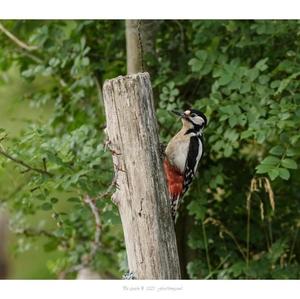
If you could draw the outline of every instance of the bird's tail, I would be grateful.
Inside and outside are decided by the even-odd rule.
[[[179,195],[175,197],[171,197],[170,200],[171,208],[171,212],[172,218],[174,223],[176,223],[177,217],[176,218],[180,202],[180,197]]]

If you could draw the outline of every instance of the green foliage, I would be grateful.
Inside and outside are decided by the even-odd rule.
[[[168,111],[192,107],[202,110],[208,117],[208,126],[205,132],[205,153],[200,166],[199,176],[186,197],[181,214],[189,213],[187,217],[182,217],[188,241],[181,246],[193,253],[188,258],[186,268],[188,276],[193,279],[262,278],[300,278],[298,229],[300,225],[299,177],[300,137],[299,128],[300,106],[300,82],[299,21],[162,21],[155,36],[153,54],[148,54],[145,63],[151,75],[161,138],[166,143],[181,125]],[[11,197],[12,187],[6,190],[7,203],[14,216],[14,227],[29,227],[32,214],[49,221],[48,227],[40,221],[34,225],[40,230],[47,230],[48,234],[44,247],[45,251],[61,252],[60,256],[47,261],[49,269],[56,274],[62,273],[87,260],[92,247],[95,231],[95,220],[91,210],[84,200],[85,196],[96,197],[102,223],[101,250],[90,261],[91,266],[107,277],[119,277],[127,269],[120,221],[115,207],[107,196],[101,199],[99,194],[107,189],[112,179],[112,166],[110,154],[104,151],[104,112],[101,103],[101,87],[105,79],[124,74],[126,61],[124,24],[120,21],[8,21],[3,24],[19,38],[39,48],[29,53],[20,49],[4,35],[0,36],[0,54],[1,82],[5,85],[5,71],[16,65],[22,78],[31,83],[44,80],[38,89],[24,94],[24,100],[34,108],[49,105],[53,110],[46,122],[31,121],[17,138],[4,137],[5,131],[0,131],[1,143],[11,155],[24,161],[33,167],[46,170],[52,175],[29,170],[23,174],[24,180],[21,190]],[[27,250],[27,240],[34,237],[24,234],[24,238],[19,236],[20,249]],[[11,161],[1,158],[0,170],[15,165]],[[252,184],[264,177],[263,184]],[[27,170],[18,164],[16,170]]]
[[[299,82],[298,77],[300,68],[299,43],[296,39],[300,29],[298,21],[194,21],[181,23],[184,31],[184,40],[170,24],[159,33],[161,42],[165,47],[172,43],[173,47],[169,47],[168,56],[161,54],[156,61],[162,61],[173,70],[180,70],[169,75],[169,82],[174,82],[180,92],[177,97],[180,102],[179,107],[193,107],[204,111],[208,117],[208,126],[205,132],[205,154],[200,166],[198,181],[193,186],[186,199],[186,207],[190,216],[194,218],[194,225],[189,228],[189,245],[194,251],[194,257],[188,264],[188,274],[192,278],[299,278],[299,241],[297,237],[299,226],[299,173],[298,166],[300,153],[299,132]],[[270,195],[261,185],[253,193],[250,210],[247,210],[246,200],[252,177],[266,176],[270,179],[276,207],[273,213]],[[163,136],[167,141],[175,132],[178,126],[169,127],[170,120],[158,114]],[[157,74],[167,73],[164,66],[157,64]],[[185,45],[184,50],[180,47],[184,41]],[[172,54],[177,45],[177,54]],[[247,230],[249,230],[249,240],[247,241]],[[207,232],[203,234],[203,224]],[[250,221],[246,222],[249,214]]]
[[[48,265],[50,270],[57,274],[67,271],[91,258],[90,266],[108,277],[123,274],[118,271],[118,261],[114,253],[124,248],[120,222],[117,210],[110,200],[110,193],[103,197],[99,195],[106,191],[112,180],[112,164],[110,154],[104,150],[105,137],[103,131],[105,121],[101,98],[101,87],[105,78],[124,73],[125,57],[123,22],[99,22],[85,21],[79,22],[33,21],[19,22],[5,22],[5,26],[16,36],[39,48],[28,55],[25,51],[20,52],[16,45],[2,35],[0,40],[5,57],[6,66],[16,64],[20,71],[20,75],[26,80],[34,82],[45,76],[46,83],[39,90],[27,93],[24,99],[34,107],[42,107],[46,104],[53,107],[53,112],[45,123],[32,122],[24,129],[19,137],[14,140],[4,139],[1,144],[10,155],[24,161],[32,167],[48,171],[51,175],[40,173],[17,164],[17,171],[26,171],[20,192],[10,199],[7,203],[17,218],[13,220],[15,230],[24,232],[24,237],[33,238],[27,235],[31,225],[30,217],[36,214],[35,219],[43,219],[33,225],[38,228],[34,235],[41,236],[46,229],[48,240],[44,245],[44,251],[62,251],[59,259],[50,261]],[[97,199],[97,207],[101,216],[101,235],[100,242],[102,250],[96,256],[88,257],[92,250],[95,234],[95,218],[89,205],[83,201],[86,196]],[[113,39],[111,35],[99,39],[103,32],[118,30]],[[4,168],[13,161],[0,159],[5,162]],[[112,60],[112,67],[108,70],[105,66]],[[44,219],[49,223],[44,225]],[[14,190],[9,190],[9,194]],[[17,237],[22,240],[22,236]]]

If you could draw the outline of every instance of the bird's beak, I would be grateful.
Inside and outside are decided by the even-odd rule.
[[[178,116],[183,117],[185,117],[185,114],[183,112],[175,111],[177,110],[172,110],[172,114],[173,113]]]

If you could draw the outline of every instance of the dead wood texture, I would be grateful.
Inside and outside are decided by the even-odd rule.
[[[174,228],[171,217],[166,185],[159,149],[158,128],[153,103],[152,89],[148,73],[139,73],[109,80],[104,83],[103,92],[107,123],[107,133],[109,140],[109,146],[112,152],[117,185],[117,189],[112,198],[119,210],[123,226],[129,269],[139,279],[180,279],[180,269]]]

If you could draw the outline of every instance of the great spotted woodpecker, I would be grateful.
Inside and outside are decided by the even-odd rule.
[[[171,139],[166,148],[165,153],[164,166],[171,203],[171,210],[173,219],[175,222],[176,213],[179,206],[180,200],[189,187],[195,175],[198,165],[203,153],[203,141],[202,132],[207,123],[207,118],[202,112],[193,109],[189,109],[182,113],[175,111],[171,111],[181,117],[183,125],[180,131]]]

